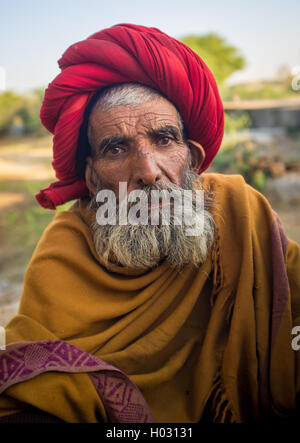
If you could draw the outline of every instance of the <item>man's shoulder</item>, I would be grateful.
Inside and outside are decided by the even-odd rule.
[[[90,240],[89,228],[80,215],[77,202],[68,210],[62,211],[58,211],[43,233],[39,241],[35,250],[34,255],[39,254],[46,250],[48,254],[56,254],[60,253],[64,250],[85,249],[85,251]]]
[[[274,212],[268,199],[260,192],[248,184],[241,175],[229,175],[214,173],[202,174],[202,181],[204,190],[212,196],[214,202],[213,207],[215,211],[215,215],[218,215],[221,219],[227,223],[227,227],[230,228],[243,221],[244,225],[247,219],[247,225],[258,232],[260,228],[264,233],[272,227],[274,218]]]
[[[232,198],[243,199],[257,199],[268,205],[269,203],[265,196],[260,192],[247,183],[242,175],[238,174],[205,173],[201,177],[204,189],[207,191],[211,191],[217,196],[228,198],[231,194]],[[225,198],[224,201],[225,204]]]
[[[205,186],[215,188],[220,186],[225,187],[229,190],[231,189],[236,190],[238,185],[239,186],[247,186],[246,182],[243,176],[239,174],[231,174],[211,173],[205,173],[201,175],[201,176],[203,183]]]
[[[58,235],[62,233],[66,235],[75,231],[80,231],[84,228],[84,224],[81,218],[79,213],[76,209],[76,206],[73,205],[69,210],[57,211],[52,220],[46,228],[43,234],[43,237],[48,236]]]

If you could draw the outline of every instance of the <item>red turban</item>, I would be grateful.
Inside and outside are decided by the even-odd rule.
[[[53,134],[53,165],[58,181],[41,191],[35,196],[42,207],[54,209],[59,205],[71,200],[85,196],[88,192],[85,181],[76,174],[76,153],[79,133],[85,110],[92,97],[99,89],[116,83],[137,82],[161,91],[168,99],[176,105],[182,116],[189,138],[198,142],[202,145],[206,153],[205,161],[199,173],[207,169],[220,147],[224,131],[224,111],[215,80],[210,70],[197,54],[182,43],[170,37],[157,29],[128,24],[122,24],[97,32],[86,39],[70,46],[58,62],[61,72],[49,85],[45,92],[40,114],[42,124]]]

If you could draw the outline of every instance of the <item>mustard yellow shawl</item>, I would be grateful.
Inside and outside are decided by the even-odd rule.
[[[202,178],[204,187],[215,195],[215,203],[213,211],[218,230],[218,234],[211,255],[201,267],[187,266],[180,272],[170,269],[165,261],[156,268],[146,271],[138,271],[113,265],[105,267],[95,251],[88,226],[89,214],[84,200],[77,202],[70,211],[58,213],[41,238],[28,267],[18,315],[11,320],[6,329],[8,344],[28,341],[63,340],[121,369],[139,387],[157,422],[196,422],[200,421],[229,422],[263,421],[273,416],[283,417],[299,414],[296,401],[300,388],[300,353],[292,349],[292,328],[300,323],[300,252],[296,243],[287,239],[277,217],[264,197],[245,183],[241,176],[227,176],[216,174],[204,174]],[[0,397],[0,417],[19,411],[29,404],[68,422],[96,422],[101,418],[108,422],[107,412],[88,375],[51,372],[39,375],[30,380],[10,386]]]

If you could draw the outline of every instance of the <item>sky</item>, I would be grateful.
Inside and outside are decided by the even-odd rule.
[[[280,65],[289,65],[291,69],[300,66],[300,0],[294,0],[210,0],[148,0],[148,2],[133,0],[0,0],[0,73],[5,74],[5,88],[23,92],[39,87],[46,87],[59,72],[57,61],[70,45],[86,38],[97,31],[119,23],[132,23],[155,27],[176,38],[191,34],[205,34],[209,32],[215,32],[226,39],[228,43],[237,47],[246,60],[246,68],[232,76],[231,83],[275,78]]]

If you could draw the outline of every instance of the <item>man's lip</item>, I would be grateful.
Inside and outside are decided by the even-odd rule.
[[[173,207],[173,201],[172,201],[168,204],[164,204],[161,202],[158,204],[152,205],[154,204],[149,203],[147,207],[149,208],[147,209],[160,209],[168,207]]]
[[[162,209],[162,208],[166,206],[164,205],[160,205],[162,204],[156,205],[154,205],[148,204],[148,210],[155,209]]]
[[[152,209],[160,209],[169,207],[173,207],[174,205],[174,203],[172,199],[169,203],[165,204],[163,204],[160,200],[159,204],[151,204],[151,202],[150,201],[147,205],[143,205],[139,206],[140,208],[149,210]],[[136,203],[132,203],[134,204],[130,205],[129,209],[134,206],[136,205]],[[128,206],[128,203],[127,204]]]

